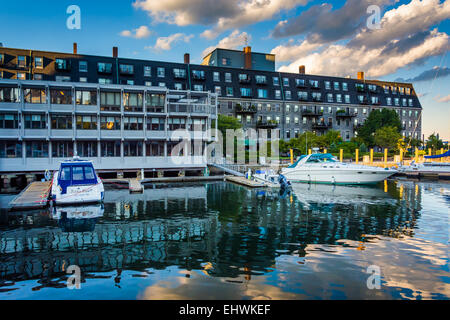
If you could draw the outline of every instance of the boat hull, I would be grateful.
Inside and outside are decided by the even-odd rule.
[[[66,193],[62,193],[61,189],[57,183],[57,174],[55,174],[52,187],[52,200],[54,204],[59,205],[89,204],[102,202],[104,198],[104,188],[103,184],[100,180],[97,184],[91,185],[83,185],[71,186],[67,187]]]
[[[321,170],[300,170],[284,171],[283,174],[290,182],[311,183],[330,184],[349,185],[364,185],[375,184],[385,180],[397,172],[389,170],[364,171],[349,169],[336,171],[320,169]]]

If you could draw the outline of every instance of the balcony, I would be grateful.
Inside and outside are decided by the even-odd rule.
[[[315,123],[312,125],[312,129],[316,130],[320,130],[321,131],[327,130],[332,128],[332,124],[323,122],[317,122],[319,123]]]
[[[253,114],[257,113],[257,107],[253,105],[244,107],[242,105],[238,104],[237,103],[235,111],[236,113]]]
[[[278,122],[274,120],[270,120],[268,121],[258,121],[256,125],[257,128],[266,129],[274,129],[278,127]]]
[[[323,111],[320,110],[316,111],[317,110],[313,110],[305,109],[307,110],[302,110],[302,116],[307,117],[318,117],[323,116]]]
[[[336,118],[348,118],[355,117],[358,115],[354,112],[353,112],[342,110],[338,110],[336,113]]]

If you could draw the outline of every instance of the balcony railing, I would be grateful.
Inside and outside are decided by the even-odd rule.
[[[253,105],[244,107],[241,105],[236,105],[236,113],[256,113],[257,111],[257,107]]]
[[[306,117],[316,117],[323,116],[323,111],[319,110],[311,110],[305,109],[307,110],[302,110],[302,115]]]
[[[354,112],[347,111],[341,110],[340,110],[336,112],[336,117],[340,117],[344,118],[347,117],[352,118],[350,117],[355,117],[358,115]]]
[[[258,127],[256,128],[269,129],[273,129],[278,127],[278,122],[274,120],[271,120],[267,121],[258,121],[256,126]]]
[[[319,123],[314,123],[312,126],[313,129],[318,130],[327,130],[332,128],[332,124],[323,122],[317,122]]]

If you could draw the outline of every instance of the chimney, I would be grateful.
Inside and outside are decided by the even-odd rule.
[[[118,47],[113,47],[113,56],[114,58],[118,58]]]
[[[251,51],[251,47],[249,46],[245,47],[244,48],[244,68],[247,69],[252,69],[252,62]]]
[[[364,80],[365,76],[364,78],[364,72],[361,71],[357,73],[357,79],[360,80]]]
[[[76,56],[77,52],[77,44],[75,41],[73,44],[73,54],[75,54]]]
[[[184,63],[186,64],[190,64],[190,55],[189,53],[185,53],[184,56]]]
[[[305,74],[305,67],[306,66],[303,65],[299,66],[299,74]]]

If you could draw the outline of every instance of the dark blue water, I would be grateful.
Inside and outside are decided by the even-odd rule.
[[[64,208],[29,212],[9,213],[4,209],[0,215],[0,299],[450,299],[449,246],[450,184],[405,182],[392,180],[387,184],[373,188],[294,185],[291,194],[249,189],[224,182],[201,184],[146,187],[144,195],[131,195],[121,190],[107,190],[105,204],[80,208]],[[73,264],[81,269],[81,288],[73,291],[67,288],[67,268]],[[367,268],[374,266],[380,270],[380,277],[371,278]],[[0,195],[0,205],[4,208],[12,196]]]

